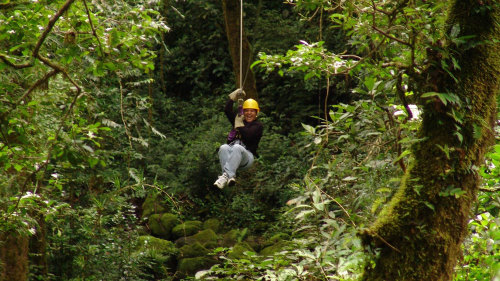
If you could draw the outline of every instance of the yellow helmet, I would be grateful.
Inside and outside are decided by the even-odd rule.
[[[258,105],[257,101],[254,101],[256,100],[250,98],[250,99],[245,100],[245,102],[243,104],[243,109],[256,109],[258,114],[259,111],[260,113],[260,109]]]

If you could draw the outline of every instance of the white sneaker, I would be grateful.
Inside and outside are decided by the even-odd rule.
[[[229,179],[228,180],[227,185],[230,186],[234,186],[236,183],[236,181],[234,177]]]
[[[222,189],[227,185],[228,181],[228,177],[226,173],[224,173],[215,181],[214,186],[219,187],[217,188]]]

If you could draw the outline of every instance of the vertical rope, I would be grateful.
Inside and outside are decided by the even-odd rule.
[[[240,57],[239,55],[240,61],[240,71],[239,84],[239,88],[243,89],[242,76],[242,67],[243,69],[242,60],[242,50],[243,32],[243,0],[240,0]]]

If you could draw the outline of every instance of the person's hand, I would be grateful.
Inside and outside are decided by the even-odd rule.
[[[240,87],[239,89],[237,89],[230,94],[229,93],[229,98],[234,101],[237,101],[237,99],[243,98],[247,95],[246,94]]]
[[[235,128],[244,127],[244,121],[243,123],[244,117],[243,115],[237,115],[235,118]]]

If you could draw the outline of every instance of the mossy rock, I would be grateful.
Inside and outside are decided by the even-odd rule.
[[[220,231],[220,227],[221,223],[218,219],[214,218],[211,218],[207,220],[203,223],[203,229],[210,229],[217,233]]]
[[[157,199],[157,196],[148,196],[142,205],[142,218],[148,218],[150,215],[155,214],[159,214],[163,213],[167,211],[166,207],[162,205],[161,201]]]
[[[209,229],[205,230],[203,230],[194,235],[191,236],[178,238],[175,242],[176,246],[179,247],[197,242],[198,242],[208,249],[210,249],[214,248],[218,246],[218,237],[213,230]]]
[[[245,238],[246,234],[246,233],[238,229],[233,229],[224,234],[222,241],[222,246],[225,247],[230,247],[234,245]]]
[[[202,222],[200,221],[187,221],[183,223],[176,226],[172,229],[172,234],[174,238],[177,238],[187,236],[191,236],[195,234],[201,230],[202,228]]]
[[[181,237],[175,240],[175,245],[179,248],[185,245],[190,244],[195,242],[194,238],[191,236],[187,237]]]
[[[242,259],[247,257],[244,253],[249,251],[251,252],[255,252],[255,250],[246,242],[240,242],[236,244],[233,247],[232,251],[228,254],[228,258],[235,259]]]
[[[203,246],[203,245],[198,242],[195,242],[195,243],[182,246],[179,250],[179,259],[184,258],[188,258],[204,256],[208,254],[209,250]]]
[[[274,235],[268,240],[273,244],[275,244],[279,242],[279,241],[286,240],[290,240],[290,235],[285,233],[278,233]]]
[[[201,270],[208,269],[212,266],[216,264],[217,262],[214,258],[206,257],[195,257],[193,258],[184,258],[180,260],[177,269],[181,276],[192,275]]]
[[[147,235],[143,236],[139,236],[137,245],[132,255],[134,257],[138,257],[146,259],[150,261],[153,260],[160,264],[164,264],[171,268],[175,267],[176,258],[179,254],[179,250],[175,246],[173,242],[166,240]]]
[[[259,236],[251,235],[245,239],[245,243],[246,241],[255,251],[259,251],[264,248],[264,243],[267,242],[263,237]],[[267,246],[271,246],[272,244],[273,243],[266,245]]]
[[[205,229],[192,236],[194,240],[198,242],[204,246],[208,248],[208,245],[215,245],[214,247],[210,247],[212,248],[216,247],[218,238],[217,234],[211,229]]]
[[[206,248],[209,249],[213,249],[219,247],[219,245],[218,241],[210,241],[204,244],[205,249]]]
[[[150,228],[153,235],[167,239],[171,238],[172,231],[175,226],[179,224],[179,220],[176,215],[169,213],[162,214],[154,214],[149,217],[148,223]]]
[[[285,249],[286,247],[290,245],[290,242],[286,241],[280,241],[275,244],[267,247],[266,247],[260,251],[260,255],[265,256],[270,256]]]

